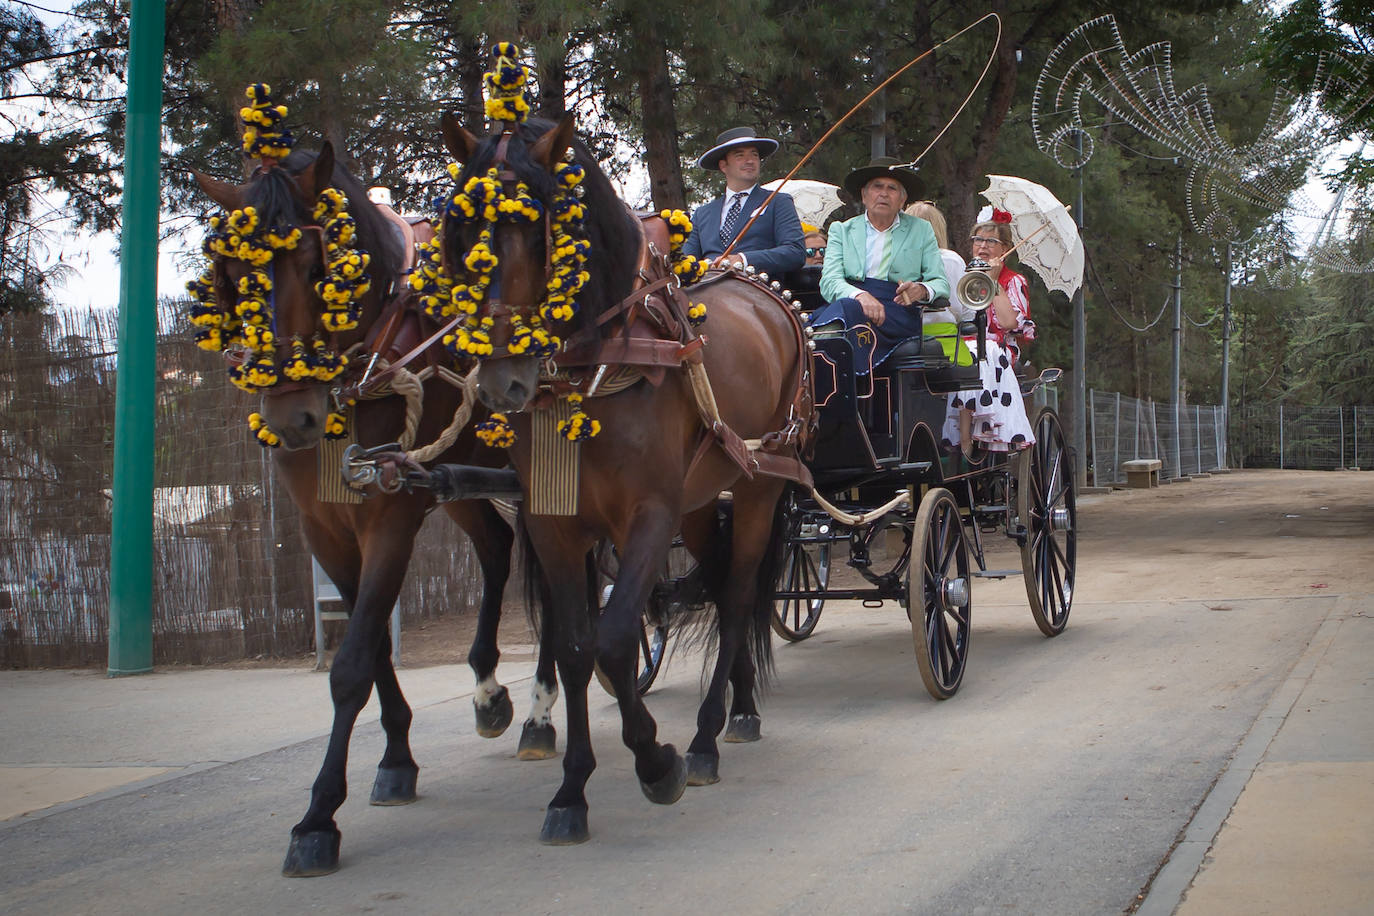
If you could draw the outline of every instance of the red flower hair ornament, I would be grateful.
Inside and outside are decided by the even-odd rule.
[[[1011,213],[994,207],[992,213],[992,222],[1002,224],[1010,224],[1013,218]]]

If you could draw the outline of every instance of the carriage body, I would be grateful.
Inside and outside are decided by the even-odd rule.
[[[911,338],[895,348],[879,366],[855,367],[853,344],[844,335],[814,335],[812,363],[819,427],[808,465],[816,482],[813,494],[794,493],[788,507],[786,558],[776,597],[774,630],[785,639],[796,642],[812,635],[827,600],[893,601],[902,606],[910,619],[921,677],[930,694],[943,700],[958,690],[967,658],[973,579],[1024,575],[1032,614],[1045,636],[1057,635],[1066,625],[1072,598],[1076,552],[1074,476],[1058,415],[1046,407],[1033,420],[1038,444],[1017,454],[989,454],[984,465],[970,471],[939,445],[950,393],[979,387],[979,365],[959,366],[938,337]],[[983,538],[999,532],[1016,543],[1022,559],[1020,570],[990,570]],[[982,313],[959,329],[982,358],[987,321]],[[800,288],[796,301],[804,310],[818,304],[805,275],[788,278]],[[832,577],[841,564],[858,574]]]

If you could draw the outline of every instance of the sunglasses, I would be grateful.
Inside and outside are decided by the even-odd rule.
[[[809,247],[805,249],[806,257],[810,257],[819,256],[824,257],[826,249],[824,247],[816,248]]]

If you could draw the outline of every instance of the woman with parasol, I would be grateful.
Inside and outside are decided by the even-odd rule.
[[[992,301],[988,307],[986,358],[981,365],[981,390],[951,393],[942,437],[950,447],[959,446],[968,464],[981,465],[983,458],[973,458],[975,442],[990,451],[1017,451],[1034,443],[1034,435],[1026,413],[1013,366],[1019,357],[1021,343],[1035,338],[1035,325],[1030,316],[1029,287],[1025,277],[1005,266],[1005,259],[1013,247],[1010,213],[994,208],[991,219],[977,223],[969,236],[972,259],[984,261],[986,273],[997,280]]]

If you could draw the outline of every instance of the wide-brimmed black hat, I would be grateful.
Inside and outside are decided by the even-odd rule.
[[[890,177],[899,182],[906,190],[908,201],[920,198],[924,192],[924,181],[913,171],[902,166],[905,164],[892,157],[875,157],[868,165],[854,169],[844,180],[844,186],[857,201],[862,199],[862,189],[869,181],[882,176]]]
[[[719,134],[716,139],[716,144],[699,158],[698,162],[700,167],[709,171],[717,171],[719,161],[729,149],[739,146],[752,145],[756,147],[761,158],[766,157],[777,149],[778,142],[768,138],[759,137],[752,127],[736,127]]]

